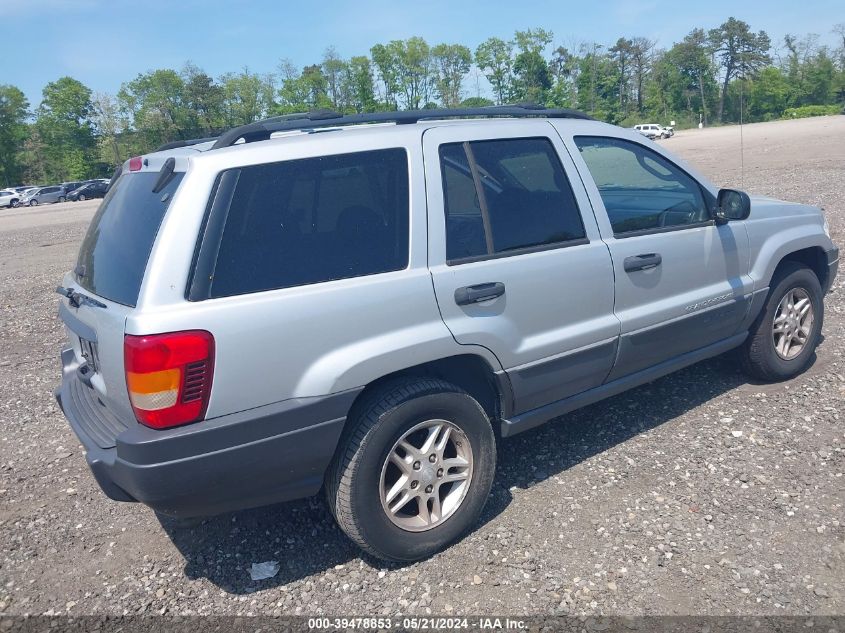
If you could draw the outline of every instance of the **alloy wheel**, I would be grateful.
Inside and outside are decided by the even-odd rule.
[[[814,319],[813,307],[808,292],[800,287],[789,289],[780,302],[776,310],[772,325],[772,332],[774,347],[777,354],[782,360],[791,360],[800,355],[806,345],[812,330]]]
[[[472,448],[464,432],[450,422],[440,419],[426,421],[416,425],[402,435],[389,451],[382,467],[379,489],[382,507],[391,522],[402,529],[414,532],[429,530],[441,524],[454,514],[464,501],[472,479],[473,461]]]

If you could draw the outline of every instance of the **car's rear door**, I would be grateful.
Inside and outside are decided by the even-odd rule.
[[[741,221],[718,225],[711,219],[715,200],[712,194],[680,166],[645,143],[635,139],[609,136],[569,134],[567,140],[591,197],[603,239],[611,252],[616,282],[615,311],[622,325],[618,359],[609,380],[627,375],[694,350],[725,340],[736,334],[749,308],[752,286],[748,273],[746,229]]]
[[[602,242],[584,190],[561,143],[548,121],[501,121],[493,125],[451,123],[427,130],[423,136],[429,223],[429,264],[441,315],[459,344],[482,345],[495,353],[510,378],[517,414],[602,384],[615,358],[619,323],[613,313],[613,272],[607,248]]]

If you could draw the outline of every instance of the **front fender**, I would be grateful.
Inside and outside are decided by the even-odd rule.
[[[769,286],[775,270],[781,261],[789,254],[809,248],[818,248],[825,252],[834,248],[834,244],[824,232],[823,225],[823,217],[820,212],[816,214],[801,213],[793,215],[770,216],[753,219],[754,212],[752,208],[752,217],[747,223],[750,253],[750,276],[754,281],[754,289],[758,290]]]

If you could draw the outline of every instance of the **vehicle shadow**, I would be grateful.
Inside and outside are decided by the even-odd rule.
[[[185,574],[191,578],[204,577],[228,593],[245,594],[279,586],[352,562],[355,568],[343,577],[363,580],[372,570],[399,568],[364,555],[350,542],[336,525],[322,498],[318,497],[209,518],[192,527],[184,527],[172,520],[160,516],[161,525],[185,559]],[[527,488],[550,477],[559,476],[570,468],[637,435],[670,421],[721,394],[750,383],[729,354],[702,362],[656,381],[571,413],[556,421],[500,442],[496,479],[490,497],[476,529],[495,519],[512,501],[512,488]],[[252,582],[249,573],[251,563],[278,560],[281,569],[273,578]],[[358,571],[358,559],[364,562],[365,569]]]

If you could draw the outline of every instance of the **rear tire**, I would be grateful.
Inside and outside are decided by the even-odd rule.
[[[58,202],[61,203],[65,202],[67,197],[61,196],[58,198]]]
[[[741,349],[741,362],[744,371],[754,378],[769,382],[783,381],[793,377],[807,369],[820,339],[824,313],[823,297],[820,283],[814,272],[802,264],[786,261],[773,279],[768,296],[760,314],[750,329],[749,336]]]
[[[365,551],[381,559],[409,562],[426,558],[458,539],[475,524],[488,498],[494,477],[496,456],[495,439],[489,418],[477,401],[455,385],[435,378],[409,378],[391,382],[371,394],[355,409],[336,456],[327,474],[326,489],[328,504],[342,530]]]

